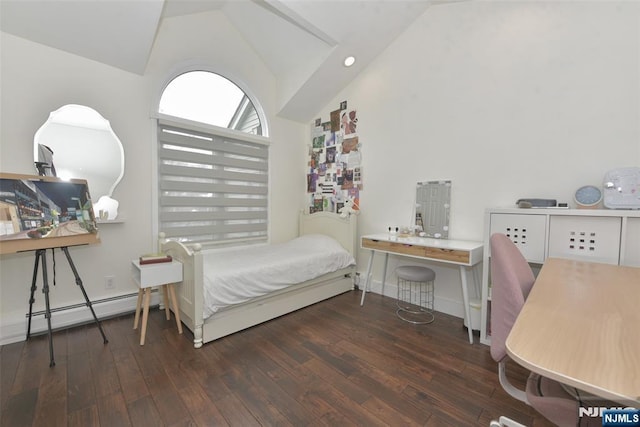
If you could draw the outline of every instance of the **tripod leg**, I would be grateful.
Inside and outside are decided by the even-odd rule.
[[[46,261],[46,257],[44,253],[41,253],[42,263],[43,287],[43,292],[45,296],[45,318],[47,319],[48,331],[49,346],[50,360],[50,367],[55,366],[55,363],[53,349],[53,343],[51,323],[51,316],[49,296],[49,289],[47,273]]]
[[[36,250],[35,255],[35,259],[34,266],[33,275],[30,293],[29,304],[28,325],[26,339],[28,340],[30,337],[31,324],[32,316],[33,303],[35,302],[34,294],[37,289],[37,284],[36,286],[38,272],[39,262],[41,256],[44,250]]]
[[[62,251],[63,251],[71,268],[75,278],[75,282],[80,288],[86,302],[86,305],[90,310],[103,338],[104,344],[108,343],[108,341],[100,323],[92,307],[92,304],[85,291],[82,281],[72,260],[67,247],[62,247]]]

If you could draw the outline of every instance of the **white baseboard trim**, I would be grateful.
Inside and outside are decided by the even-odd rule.
[[[464,317],[464,304],[460,301],[447,298],[435,297],[434,300],[434,310],[443,313],[463,319]],[[395,299],[397,298],[397,285],[394,283],[385,283],[384,295],[382,291],[382,283],[378,281],[372,280],[369,291]],[[365,304],[366,302],[366,296],[365,298]]]
[[[99,320],[123,314],[134,312],[137,304],[137,293],[125,295],[116,299],[111,298],[103,301],[100,300],[92,301],[92,306]],[[94,322],[90,309],[84,305],[83,306],[60,310],[51,313],[51,323],[53,331],[63,329],[82,324]],[[21,321],[11,322],[3,322],[0,326],[0,345],[8,344],[27,340],[26,339],[28,320],[25,316]],[[47,332],[47,323],[44,313],[32,316],[31,329],[31,334],[35,335]],[[155,290],[151,295],[150,305],[154,306],[159,304],[161,299]]]

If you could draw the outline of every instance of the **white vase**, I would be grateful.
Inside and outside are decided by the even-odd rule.
[[[118,214],[119,202],[116,200],[108,196],[103,196],[93,205],[94,213],[104,211],[102,212],[107,212],[107,220],[115,220]],[[103,217],[99,219],[104,219]]]

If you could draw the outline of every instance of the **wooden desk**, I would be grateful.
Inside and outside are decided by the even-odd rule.
[[[473,336],[469,308],[468,286],[467,275],[472,266],[482,262],[483,248],[482,242],[416,237],[395,237],[388,234],[362,235],[361,242],[362,248],[371,250],[361,301],[362,306],[371,279],[374,256],[377,251],[385,254],[385,260],[382,278],[382,286],[384,290],[389,254],[405,256],[442,263],[458,265],[460,270],[465,318],[468,326],[469,342],[473,344]]]
[[[623,404],[640,403],[640,268],[550,258],[545,261],[531,292],[506,341],[507,352],[514,361],[532,371],[565,384]]]

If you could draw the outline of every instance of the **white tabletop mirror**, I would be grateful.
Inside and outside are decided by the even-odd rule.
[[[121,142],[112,129],[109,122],[96,111],[86,106],[69,104],[51,113],[48,119],[36,133],[34,139],[34,160],[36,168],[41,175],[57,176],[62,179],[78,178],[87,180],[89,189],[94,205],[94,212],[99,219],[112,220],[117,216],[117,202],[111,197],[116,186],[124,175],[124,151]]]
[[[447,239],[449,235],[449,224],[451,180],[433,180],[435,181],[418,182],[416,188],[416,201],[412,221],[417,227],[422,229],[425,237],[440,238]]]

